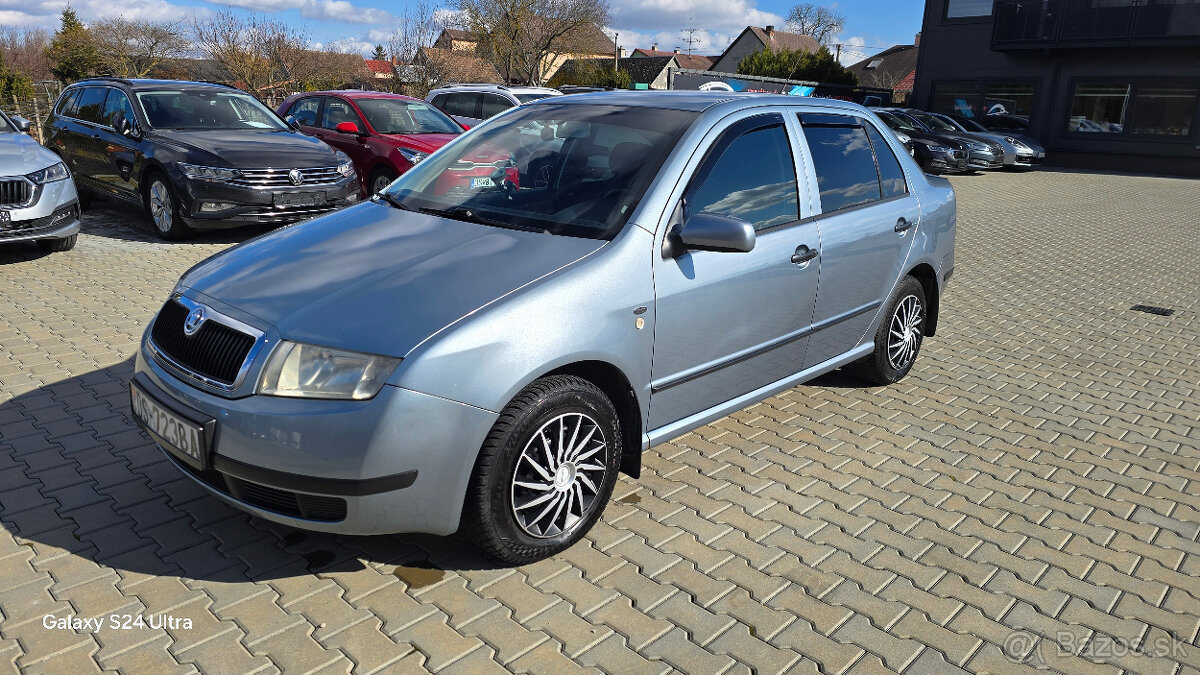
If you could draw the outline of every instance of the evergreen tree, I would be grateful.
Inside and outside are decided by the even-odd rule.
[[[818,52],[794,51],[788,49],[772,50],[768,48],[748,55],[738,65],[738,74],[763,76],[793,80],[812,81],[831,84],[842,84],[853,85],[857,84],[857,77],[838,63],[828,49],[822,46]]]
[[[387,61],[388,57],[385,49],[383,45],[377,44],[374,48],[374,53],[372,56],[372,60]]]
[[[4,60],[4,52],[0,49],[0,104],[11,103],[14,97],[18,99],[28,99],[33,97],[34,93],[32,81],[28,75],[9,69]]]
[[[86,28],[79,19],[75,11],[69,5],[62,10],[60,28],[55,34],[47,50],[47,56],[52,63],[51,71],[60,82],[69,83],[97,74],[102,65],[102,59]]]

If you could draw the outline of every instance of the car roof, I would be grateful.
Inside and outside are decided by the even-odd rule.
[[[526,106],[547,105],[613,105],[651,107],[700,112],[721,104],[730,104],[735,108],[737,103],[778,104],[800,107],[821,108],[838,108],[850,111],[863,111],[862,105],[834,99],[791,96],[776,94],[690,91],[643,91],[612,91],[579,93],[551,99],[542,99],[525,104]]]

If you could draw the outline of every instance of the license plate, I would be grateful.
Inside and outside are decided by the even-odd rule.
[[[1037,154],[1037,158],[1040,159],[1044,159],[1045,155],[1045,153],[1044,152],[1040,152]]]
[[[11,222],[11,214],[6,210],[0,210],[0,224],[7,224]]]
[[[471,178],[470,185],[473,189],[477,188],[494,187],[495,185],[491,177],[475,177]]]
[[[310,206],[324,204],[326,200],[326,196],[324,192],[298,192],[294,193],[275,193],[273,197],[273,204],[277,206]]]
[[[204,436],[202,427],[173,413],[144,392],[131,382],[130,386],[131,408],[134,416],[153,437],[167,450],[184,461],[199,469],[206,468],[206,450],[203,442]]]

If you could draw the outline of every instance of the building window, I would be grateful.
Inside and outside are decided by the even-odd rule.
[[[1196,110],[1197,96],[1197,89],[1185,87],[1143,87],[1137,89],[1133,102],[1130,126],[1130,133],[1135,134],[1170,136],[1189,136]]]
[[[960,115],[965,117],[976,118],[980,116],[980,87],[978,83],[955,82],[939,82],[934,84],[932,110],[935,112]]]
[[[990,16],[992,13],[993,0],[947,0],[946,5],[946,18],[949,19]]]
[[[1028,117],[1032,112],[1035,87],[1032,83],[989,83],[985,86],[984,99],[984,114],[1000,114],[1024,116]]]
[[[970,118],[979,118],[986,115],[1013,115],[1027,117],[1032,114],[1036,88],[1033,82],[961,82],[946,81],[934,83],[931,111],[947,114],[954,114]]]
[[[1123,130],[1130,91],[1130,86],[1126,84],[1077,84],[1074,89],[1067,131],[1083,133],[1119,133]]]

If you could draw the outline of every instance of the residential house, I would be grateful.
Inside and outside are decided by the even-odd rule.
[[[477,45],[477,40],[473,34],[464,30],[447,28],[443,30],[435,41],[433,45],[436,48],[454,51],[474,51]]]
[[[412,65],[405,70],[410,71],[414,68],[423,68],[428,73],[431,83],[439,84],[458,83],[480,83],[503,84],[504,80],[493,64],[471,52],[432,47],[424,47],[419,49]]]
[[[856,75],[860,86],[892,90],[894,104],[902,104],[908,101],[911,94],[918,59],[920,38],[919,33],[913,45],[897,45],[847,67],[848,70]]]
[[[650,57],[642,56],[621,58],[617,62],[618,69],[629,73],[632,83],[635,87],[640,84],[654,90],[665,90],[669,88],[668,69],[680,67],[675,55],[668,53],[667,55]],[[611,57],[596,59],[569,59],[562,63],[555,76],[549,82],[551,86],[571,82],[571,76],[581,69],[598,70],[605,67],[612,68],[615,60]]]
[[[747,26],[708,70],[717,72],[736,73],[739,64],[746,56],[769,47],[773,50],[788,49],[793,51],[818,52],[821,46],[818,41],[810,36],[776,30],[774,26],[759,27]]]
[[[390,81],[395,79],[395,65],[392,61],[386,60],[379,60],[365,59],[364,62],[369,71],[373,80],[377,80]]]
[[[616,46],[600,27],[590,24],[575,29],[561,39],[562,47],[560,51],[552,51],[542,61],[536,81],[547,82],[565,62],[572,59],[591,59],[612,58],[616,50]],[[458,52],[480,52],[478,40],[471,32],[457,29],[444,29],[434,43],[435,48]],[[507,79],[511,82],[524,78],[522,73],[507,73]]]
[[[672,51],[659,51],[656,44],[649,49],[639,48],[634,50],[630,57],[636,58],[657,57],[670,56],[675,58],[679,68],[698,70],[707,70],[713,65],[713,59],[707,56],[681,53],[679,49]]]

